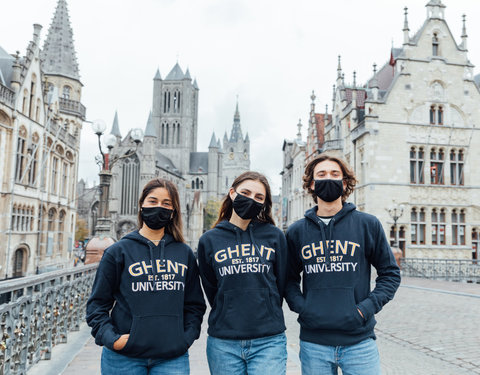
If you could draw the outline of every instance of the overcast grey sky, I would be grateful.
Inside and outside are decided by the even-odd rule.
[[[353,70],[357,70],[357,82],[362,84],[372,75],[372,64],[382,65],[389,58],[391,46],[401,47],[403,39],[404,5],[409,8],[409,24],[411,36],[420,28],[426,17],[425,0],[341,0],[331,1],[307,0],[292,1],[256,0],[153,0],[123,1],[113,0],[67,0],[83,88],[82,102],[87,108],[87,120],[103,118],[110,128],[117,109],[122,136],[134,127],[144,128],[152,105],[153,78],[158,67],[164,79],[177,60],[184,71],[188,67],[200,87],[198,151],[206,151],[213,130],[220,139],[231,128],[237,94],[243,132],[248,131],[251,139],[251,168],[266,174],[270,179],[274,193],[278,193],[281,182],[282,155],[281,150],[283,140],[296,137],[298,119],[302,120],[304,137],[307,129],[311,90],[315,90],[317,112],[324,113],[325,104],[331,104],[332,89],[336,76],[337,56],[341,55],[346,81],[351,83]],[[0,26],[0,44],[9,54],[19,50],[23,56],[32,35],[34,22],[43,25],[42,46],[58,0],[16,0],[3,3]],[[470,62],[480,65],[480,0],[442,0],[446,7],[445,17],[457,42],[461,41],[461,14],[466,13]],[[88,123],[83,125],[81,146],[79,176],[90,181],[98,180],[94,156],[98,151],[95,137]]]

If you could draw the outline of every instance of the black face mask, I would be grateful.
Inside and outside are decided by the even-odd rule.
[[[173,210],[160,207],[141,207],[141,216],[144,222],[149,228],[153,230],[157,230],[162,228],[166,226],[170,223],[173,212]]]
[[[261,211],[264,205],[263,203],[256,202],[255,200],[247,197],[238,193],[233,202],[233,208],[236,214],[243,219],[246,220],[255,218]]]
[[[343,180],[327,179],[322,179],[320,180],[315,180],[315,184],[314,189],[315,195],[325,202],[332,202],[338,199],[343,193]]]

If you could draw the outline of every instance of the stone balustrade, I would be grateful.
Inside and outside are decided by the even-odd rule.
[[[14,99],[15,95],[14,91],[7,87],[1,84],[0,85],[0,102],[3,102],[12,107],[14,106]]]
[[[40,360],[47,360],[51,358],[52,348],[56,345],[67,342],[69,332],[79,330],[80,323],[85,320],[86,303],[90,294],[98,264],[83,266],[0,282],[0,375],[13,375],[26,374],[27,370]]]

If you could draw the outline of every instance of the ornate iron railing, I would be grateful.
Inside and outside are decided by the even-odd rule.
[[[85,320],[85,313],[86,303],[90,294],[98,264],[94,264],[65,270],[0,282],[0,375],[24,375],[30,367],[42,359],[50,359],[53,346],[62,343],[67,343],[68,331],[78,331],[81,322]]]
[[[401,263],[402,275],[407,276],[427,278],[432,279],[478,283],[480,283],[480,260],[441,259],[407,258],[402,258]]]

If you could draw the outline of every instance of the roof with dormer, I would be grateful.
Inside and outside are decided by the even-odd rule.
[[[80,81],[79,69],[73,41],[73,33],[70,22],[68,12],[66,0],[58,0],[57,6],[41,53],[42,64],[42,68],[45,74],[60,75]]]

